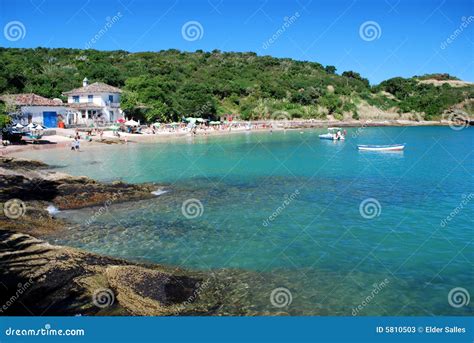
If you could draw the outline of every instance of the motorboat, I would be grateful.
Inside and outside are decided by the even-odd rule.
[[[328,130],[328,132],[324,134],[320,134],[319,137],[320,139],[335,140],[345,140],[345,136],[341,128],[337,127],[329,127]]]

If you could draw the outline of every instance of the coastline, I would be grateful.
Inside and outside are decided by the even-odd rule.
[[[120,182],[104,184],[86,177],[77,177],[49,170],[50,166],[37,161],[0,156],[0,262],[2,266],[0,274],[4,291],[0,293],[0,315],[26,316],[45,315],[71,316],[76,315],[188,316],[197,315],[225,316],[260,315],[289,315],[276,309],[261,311],[255,310],[248,295],[248,279],[255,281],[260,277],[256,273],[238,270],[224,269],[204,271],[196,270],[185,270],[179,267],[150,263],[133,262],[126,260],[102,255],[75,248],[50,244],[42,238],[52,233],[67,232],[74,229],[73,225],[65,220],[56,218],[47,208],[52,205],[59,209],[75,209],[102,205],[115,196],[120,202],[143,200],[154,197],[151,193],[157,185],[145,184],[132,185]],[[16,301],[21,294],[21,303]],[[242,306],[234,306],[239,301]]]
[[[240,128],[231,130],[207,131],[206,133],[198,132],[195,137],[207,137],[223,136],[253,132],[264,132],[290,130],[313,129],[324,128],[334,126],[346,128],[379,127],[407,127],[430,126],[450,126],[452,123],[448,121],[421,121],[399,120],[368,120],[364,121],[356,120],[343,121],[313,120],[305,120],[307,121],[281,122],[275,122],[276,124],[270,127],[247,130]],[[37,144],[30,144],[6,146],[0,146],[0,156],[15,156],[15,154],[30,150],[56,149],[59,148],[69,148],[72,140],[64,132],[60,135],[57,134],[44,137],[44,142]],[[123,138],[127,137],[127,143],[157,143],[177,141],[194,137],[190,132],[167,132],[153,135],[151,134],[131,134],[123,133]],[[101,142],[97,137],[93,137],[92,141],[88,142],[84,142],[81,146],[82,150],[94,147],[116,144],[126,144],[124,139],[118,139],[106,132],[105,138]],[[69,133],[74,132],[71,130],[65,132]]]
[[[153,264],[141,264],[103,256],[68,247],[52,245],[40,239],[43,235],[66,230],[70,224],[65,220],[54,218],[46,208],[52,205],[59,209],[73,209],[102,204],[117,196],[122,202],[153,197],[151,190],[155,189],[153,185],[130,185],[118,182],[109,185],[98,183],[86,177],[75,177],[52,171],[46,171],[47,165],[38,161],[0,157],[0,198],[2,205],[0,219],[0,258],[2,284],[8,289],[0,295],[0,304],[7,304],[20,284],[28,286],[28,292],[22,296],[22,304],[30,304],[29,308],[37,308],[40,313],[28,313],[23,306],[13,304],[2,310],[3,315],[163,315],[213,312],[202,308],[206,302],[213,303],[204,293],[200,301],[178,306],[189,298],[210,274],[184,271],[180,269]],[[95,304],[94,293],[105,289],[103,296],[108,297],[106,306]],[[149,295],[147,291],[150,285],[161,291]],[[219,284],[213,280],[213,285]]]

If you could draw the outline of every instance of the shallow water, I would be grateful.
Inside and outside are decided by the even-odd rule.
[[[77,224],[64,235],[49,238],[52,242],[80,247],[95,252],[137,260],[144,260],[198,269],[233,268],[249,271],[248,296],[257,312],[275,308],[269,300],[271,289],[278,285],[291,291],[292,303],[280,309],[291,314],[360,315],[473,315],[473,304],[457,308],[449,305],[448,294],[453,287],[464,287],[472,296],[474,283],[473,216],[474,132],[471,128],[455,131],[447,127],[415,127],[411,128],[377,128],[349,129],[346,142],[321,141],[317,135],[324,130],[312,130],[265,133],[249,133],[219,137],[198,137],[180,141],[102,147],[79,153],[63,150],[26,152],[21,155],[61,166],[59,170],[77,175],[85,175],[104,181],[119,179],[129,182],[158,182],[163,190],[155,199],[130,203],[117,203],[98,208],[58,213]],[[397,153],[358,152],[355,144],[386,144],[407,143],[406,151]],[[353,310],[362,303],[362,309]]]

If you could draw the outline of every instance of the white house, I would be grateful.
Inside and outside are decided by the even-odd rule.
[[[49,99],[33,93],[26,93],[22,94],[9,94],[0,96],[0,100],[4,101],[11,109],[11,113],[14,123],[18,122],[24,125],[31,123],[41,124],[48,128],[53,128],[57,127],[60,117],[64,118],[68,112],[67,108],[60,99]]]
[[[63,93],[68,99],[69,112],[65,120],[67,124],[85,124],[114,122],[123,117],[123,113],[120,107],[120,99],[122,91],[118,88],[99,82],[89,84],[87,78],[84,78],[82,87]]]

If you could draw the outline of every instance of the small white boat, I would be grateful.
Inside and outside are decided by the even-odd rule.
[[[365,151],[400,151],[404,150],[405,146],[405,144],[394,144],[392,145],[357,145],[358,149],[358,150]]]
[[[335,127],[329,127],[328,129],[328,133],[324,134],[320,134],[319,137],[320,139],[335,140],[345,140],[345,136],[342,132],[341,128]]]

